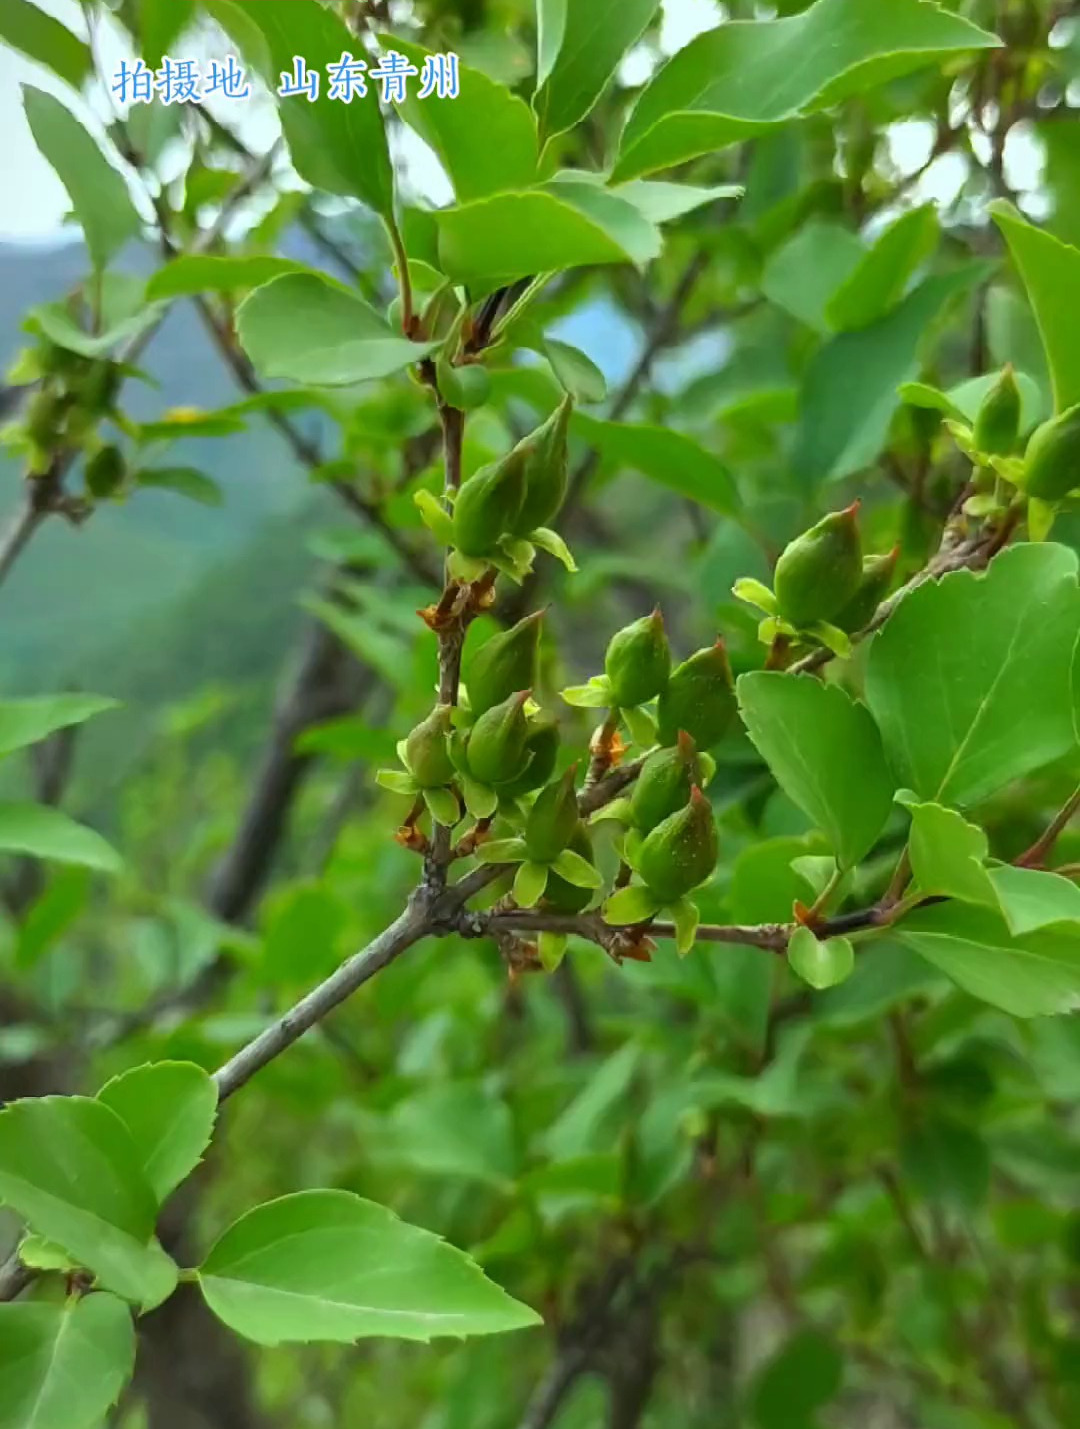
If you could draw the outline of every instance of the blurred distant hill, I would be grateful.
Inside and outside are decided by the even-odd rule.
[[[197,466],[216,480],[225,494],[225,507],[212,509],[167,492],[143,491],[129,504],[101,507],[81,529],[54,520],[39,533],[5,587],[0,615],[0,674],[9,690],[26,693],[92,674],[103,691],[111,686],[106,673],[86,668],[129,648],[153,657],[157,678],[162,675],[160,642],[140,639],[138,631],[152,628],[161,634],[164,614],[174,607],[179,611],[207,578],[221,585],[221,574],[256,542],[290,579],[260,591],[264,619],[271,625],[291,606],[308,564],[293,548],[304,539],[296,524],[272,519],[314,504],[310,487],[277,435],[257,420],[248,431],[223,439],[192,440],[172,446],[169,463]],[[208,342],[192,307],[176,305],[141,361],[159,387],[131,381],[124,393],[128,411],[148,418],[174,406],[219,407],[238,397],[233,380]],[[61,299],[86,272],[80,243],[43,246],[0,245],[0,365],[7,367],[22,342],[21,321],[34,304]],[[0,519],[6,519],[19,498],[19,472],[10,458],[0,456]],[[151,271],[151,257],[136,250],[122,266],[130,272]],[[219,629],[213,643],[219,652],[229,648]]]

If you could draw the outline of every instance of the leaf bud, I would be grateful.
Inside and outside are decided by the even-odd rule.
[[[127,466],[124,456],[116,445],[109,444],[100,448],[86,463],[84,478],[87,491],[94,498],[100,500],[113,496],[122,485],[125,477]]]
[[[801,629],[832,619],[854,596],[862,577],[862,553],[857,521],[859,502],[842,511],[831,513],[788,545],[778,560],[775,571],[774,588],[780,615],[793,625]]]
[[[421,790],[447,786],[453,779],[454,769],[450,756],[448,739],[452,712],[449,705],[439,705],[407,736],[405,748],[405,763]]]
[[[1026,449],[1023,488],[1027,495],[1046,501],[1061,500],[1080,484],[1080,405],[1076,405],[1038,427],[1032,436]]]
[[[505,785],[515,780],[524,772],[529,728],[525,708],[530,692],[526,690],[516,693],[481,716],[470,732],[467,749],[469,772],[480,783],[489,786]]]
[[[887,554],[866,557],[863,562],[863,574],[858,590],[841,612],[835,617],[833,623],[846,633],[851,634],[864,629],[872,620],[877,609],[888,593],[894,577],[901,549],[898,544]]]
[[[535,529],[549,526],[557,516],[566,498],[569,477],[568,470],[569,455],[568,446],[569,423],[573,404],[568,394],[559,406],[542,425],[520,442],[515,450],[524,460],[525,493],[523,503],[514,525],[514,533],[525,538]]]
[[[608,645],[605,660],[605,671],[610,684],[612,705],[621,708],[632,708],[644,704],[661,693],[666,686],[671,668],[671,656],[661,612],[657,607],[650,616],[641,618],[616,633]]]
[[[466,557],[482,558],[494,552],[501,537],[510,533],[515,527],[524,497],[524,462],[515,449],[500,461],[482,468],[463,482],[453,506],[454,546]]]
[[[575,764],[567,770],[561,779],[543,789],[530,811],[525,824],[524,838],[529,858],[541,863],[550,863],[568,846],[579,823],[576,784],[577,768]]]
[[[1019,437],[1021,417],[1021,395],[1011,363],[1003,369],[998,380],[986,395],[976,417],[973,433],[973,443],[977,452],[988,456],[1008,456],[1014,451]]]
[[[684,731],[679,731],[675,746],[657,750],[648,757],[635,784],[630,803],[630,816],[633,827],[645,835],[688,803],[697,773],[696,747],[692,738]]]
[[[479,716],[503,701],[516,691],[536,685],[540,636],[544,612],[540,611],[526,617],[510,629],[496,633],[478,650],[471,661],[466,680],[470,703],[474,715]]]
[[[734,681],[723,640],[718,639],[713,646],[698,651],[674,670],[658,704],[658,738],[662,747],[675,745],[681,730],[689,735],[699,750],[708,750],[720,743],[732,725],[737,710]]]
[[[643,841],[637,857],[637,870],[649,890],[664,904],[674,903],[705,882],[715,869],[719,851],[716,824],[710,804],[698,787],[693,786],[689,803],[660,823]]]

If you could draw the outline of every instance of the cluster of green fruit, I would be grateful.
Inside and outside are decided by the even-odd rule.
[[[449,512],[431,492],[420,492],[416,499],[424,520],[442,544],[452,548],[450,568],[452,576],[463,581],[477,580],[491,566],[518,582],[531,570],[537,547],[554,555],[571,569],[575,567],[564,542],[549,526],[561,510],[568,490],[568,440],[572,401],[568,395],[550,417],[504,456],[474,472],[449,498],[453,506]]]
[[[831,513],[790,543],[777,561],[772,591],[756,580],[740,580],[733,589],[736,596],[767,615],[759,631],[763,642],[772,646],[779,636],[794,640],[809,638],[842,655],[850,652],[850,636],[865,628],[891,587],[899,555],[898,547],[883,555],[864,555],[858,521],[858,501],[842,511]]]
[[[580,818],[576,764],[555,778],[560,736],[555,721],[532,702],[539,660],[542,611],[491,638],[480,648],[467,669],[462,707],[438,706],[398,747],[404,771],[380,770],[381,785],[423,801],[435,822],[454,828],[468,813],[489,827],[498,819],[494,837],[480,843],[475,853],[482,863],[514,867],[494,890],[512,893],[517,906],[574,914],[586,909],[603,883],[595,865],[591,834]],[[632,736],[648,753],[631,795],[608,804],[595,816],[620,825],[615,845],[624,865],[640,882],[619,889],[603,906],[604,917],[619,927],[646,921],[662,909],[670,909],[679,927],[679,947],[689,950],[698,916],[686,896],[710,877],[718,856],[716,824],[703,792],[716,768],[708,753],[726,736],[737,714],[733,678],[722,641],[703,649],[675,667],[659,610],[619,631],[610,641],[600,682],[614,714],[637,711]],[[541,939],[540,956],[548,967],[562,955],[566,940],[556,934]]]
[[[24,453],[31,476],[44,474],[58,452],[86,451],[84,478],[87,496],[96,500],[113,496],[126,478],[126,462],[117,446],[101,442],[96,433],[100,421],[115,414],[115,404],[124,375],[122,365],[109,360],[88,357],[71,351],[43,338],[36,346],[25,350],[8,376],[14,382],[34,382],[39,384],[20,418],[5,431],[5,442]]]

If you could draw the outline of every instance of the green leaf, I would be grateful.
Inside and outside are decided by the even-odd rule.
[[[814,1413],[840,1393],[843,1376],[843,1362],[835,1344],[818,1330],[808,1329],[794,1334],[767,1363],[757,1376],[751,1391],[751,1412],[754,1425],[759,1429],[812,1429]]]
[[[217,1113],[218,1094],[212,1078],[196,1064],[184,1062],[162,1062],[136,1067],[110,1080],[97,1094],[97,1100],[110,1108],[124,1124],[139,1155],[143,1173],[160,1204],[195,1168],[209,1143]]]
[[[38,330],[59,346],[87,357],[95,358],[110,355],[121,344],[140,335],[155,322],[161,310],[159,306],[143,308],[132,314],[128,314],[96,335],[87,334],[76,324],[67,308],[60,304],[46,304],[31,308],[26,325],[30,330]]]
[[[585,182],[553,182],[541,188],[502,194],[441,210],[435,216],[439,231],[439,251],[442,270],[455,282],[468,285],[476,296],[541,272],[554,273],[581,266],[632,263],[640,267],[660,253],[660,232],[642,216],[634,204]]]
[[[547,886],[549,874],[547,865],[526,860],[519,865],[513,882],[513,897],[521,908],[534,908],[542,897]]]
[[[829,300],[826,310],[827,321],[834,329],[845,331],[863,328],[880,319],[901,299],[912,275],[934,250],[939,234],[935,205],[927,204],[904,214],[885,230]]]
[[[239,1219],[220,1239],[199,1271],[199,1282],[210,1309],[234,1331],[262,1345],[319,1341],[351,1343],[363,1337],[378,1336],[427,1341],[439,1335],[464,1336],[503,1332],[541,1323],[538,1316],[487,1279],[468,1257],[429,1232],[402,1222],[387,1209],[342,1190],[313,1190],[289,1196],[261,1205]]]
[[[0,1200],[23,1218],[35,1232],[68,1252],[77,1262],[92,1272],[103,1287],[148,1309],[165,1299],[176,1285],[176,1267],[152,1238],[158,1206],[154,1194],[143,1173],[140,1154],[123,1122],[110,1108],[91,1098],[54,1096],[13,1102],[0,1112]]]
[[[552,338],[544,338],[539,349],[547,359],[555,375],[565,390],[579,402],[594,404],[604,402],[607,394],[607,384],[603,373],[589,357],[574,346]]]
[[[83,231],[91,261],[96,270],[103,270],[115,254],[141,231],[141,221],[133,205],[127,185],[120,173],[108,162],[98,145],[66,107],[51,95],[29,86],[22,86],[26,116],[37,147],[56,173],[68,194],[76,217]]]
[[[989,879],[1011,933],[1019,937],[1059,923],[1080,923],[1080,889],[1068,879],[1051,872],[1002,865],[989,870]]]
[[[656,898],[648,889],[642,886],[631,886],[616,891],[605,903],[602,910],[605,922],[612,926],[632,926],[646,921],[655,915],[659,908]]]
[[[164,467],[160,468],[143,468],[136,473],[135,482],[140,487],[170,491],[209,507],[219,508],[225,504],[224,493],[215,481],[196,468],[190,467]]]
[[[387,1156],[427,1174],[452,1177],[505,1189],[513,1182],[517,1167],[513,1121],[507,1104],[477,1084],[459,1083],[432,1086],[396,1105],[385,1121],[385,1132],[372,1140],[372,1152],[379,1158]]]
[[[584,441],[598,450],[605,460],[642,473],[665,488],[722,514],[733,515],[741,508],[735,479],[723,462],[692,438],[673,428],[603,420],[577,411],[572,420],[573,429]]]
[[[452,829],[460,822],[463,816],[458,800],[450,788],[436,788],[423,790],[423,799],[430,815],[436,822]]]
[[[376,772],[376,783],[391,792],[411,796],[418,795],[419,787],[412,775],[400,770],[393,770],[381,769]]]
[[[986,1200],[990,1185],[990,1158],[985,1142],[963,1122],[936,1116],[909,1132],[901,1147],[901,1162],[904,1174],[919,1194],[927,1199],[968,1214],[977,1211]]]
[[[97,714],[118,707],[118,701],[96,695],[62,694],[0,701],[0,757],[40,741],[55,731],[80,724]]]
[[[542,1147],[554,1161],[568,1161],[596,1152],[609,1151],[613,1143],[612,1124],[620,1119],[629,1101],[632,1084],[642,1057],[642,1045],[629,1039],[594,1069],[584,1087],[542,1135]]]
[[[824,683],[812,677],[769,672],[756,672],[739,677],[737,688],[740,709],[750,737],[785,792],[824,833],[843,868],[852,868],[872,849],[890,813],[894,789],[876,726],[866,707],[852,700],[841,687]]]
[[[809,928],[800,926],[792,933],[788,948],[788,961],[793,971],[812,988],[821,991],[831,988],[845,981],[854,971],[855,962],[853,945],[848,939],[841,937],[819,940]]]
[[[174,259],[156,272],[147,283],[146,296],[148,301],[166,300],[205,292],[229,292],[257,288],[278,277],[288,274],[310,274],[312,270],[299,263],[270,255],[230,256],[189,255]]]
[[[998,201],[990,205],[990,210],[1005,238],[1024,285],[1037,322],[1050,370],[1056,411],[1060,412],[1080,402],[1080,335],[1070,317],[1080,303],[1080,251],[1030,224],[1008,203]]]
[[[866,251],[858,236],[838,223],[816,220],[806,224],[785,244],[770,256],[761,278],[762,293],[771,301],[809,326],[821,332],[829,332],[830,324],[826,314],[832,297],[865,260]]]
[[[914,790],[923,800],[965,807],[980,801],[1011,782],[1067,753],[1075,745],[1071,667],[1080,619],[1076,553],[1062,546],[1044,544],[1016,546],[996,557],[984,575],[960,570],[909,592],[872,644],[867,667],[866,698],[879,726],[898,783]]]
[[[920,892],[929,895],[942,895],[973,903],[994,906],[997,902],[994,889],[984,865],[989,853],[987,836],[982,829],[968,822],[956,811],[934,803],[908,803],[912,819],[909,848],[913,876]]]
[[[858,331],[841,334],[821,347],[811,360],[804,375],[800,403],[800,420],[793,461],[796,470],[806,483],[849,476],[874,463],[884,446],[891,420],[901,401],[897,389],[917,373],[920,342],[924,333],[951,300],[974,284],[989,271],[986,264],[974,263],[946,274],[928,278],[885,317]]]
[[[89,48],[65,26],[27,0],[4,0],[0,13],[0,40],[28,58],[44,65],[73,87],[78,90],[93,70],[93,60]]]
[[[1025,937],[1013,938],[1003,918],[996,911],[967,904],[950,903],[917,910],[903,919],[896,927],[895,936],[975,997],[1020,1018],[1039,1017],[1074,1011],[1080,1006],[1080,935],[1061,928],[1044,929]]]
[[[137,13],[140,48],[143,57],[150,68],[157,69],[172,45],[193,20],[195,11],[194,0],[138,0]]]
[[[616,182],[665,168],[743,140],[801,114],[828,107],[891,78],[933,64],[955,53],[998,46],[999,40],[969,22],[921,0],[892,0],[886,5],[867,5],[864,0],[820,0],[800,15],[757,23],[725,24],[701,34],[675,55],[656,75],[639,98],[625,125],[613,177]]]
[[[670,908],[676,935],[676,950],[680,957],[686,957],[693,949],[701,919],[700,910],[692,900],[684,897]]]
[[[324,72],[319,97],[311,104],[306,99],[281,102],[277,109],[297,174],[318,190],[359,198],[385,218],[392,218],[394,203],[393,171],[377,96],[378,84],[369,81],[367,97],[356,96],[348,104],[330,98],[325,76],[326,65],[338,62],[344,52],[362,58],[363,46],[336,15],[313,0],[211,0],[205,7],[225,28],[253,68],[260,72],[272,91],[276,91],[280,74],[292,71],[294,55],[302,55],[310,69]]]
[[[576,573],[578,568],[569,547],[559,533],[547,527],[538,527],[530,533],[530,540],[533,545],[558,560],[569,573]]]
[[[29,1235],[23,1238],[18,1247],[18,1255],[22,1264],[30,1268],[45,1271],[57,1271],[67,1274],[77,1270],[78,1266],[65,1251],[39,1236]]]
[[[390,375],[422,359],[435,348],[433,343],[413,343],[392,330],[362,299],[317,276],[296,274],[280,277],[250,294],[239,308],[237,322],[239,341],[263,376],[334,386],[368,381]]]
[[[477,819],[486,819],[492,817],[498,809],[499,797],[494,789],[482,784],[463,773],[459,773],[458,780],[466,807],[470,815]]]
[[[57,862],[80,865],[106,872],[117,872],[123,866],[119,854],[95,831],[77,823],[56,809],[40,804],[0,802],[0,852],[15,853]]]
[[[109,1294],[93,1294],[63,1303],[0,1304],[0,1429],[96,1429],[117,1401],[134,1368],[135,1338],[130,1313],[122,1301]]]
[[[508,838],[482,843],[477,850],[476,855],[480,863],[487,865],[495,865],[521,862],[527,858],[527,850],[524,840],[519,838]]]
[[[590,0],[584,4],[568,0],[537,0],[538,40],[539,44],[537,90],[532,101],[540,122],[541,133],[545,140],[573,128],[590,112],[614,74],[625,52],[638,40],[658,9],[659,0]]]
[[[611,192],[631,202],[647,220],[658,225],[663,225],[699,208],[724,199],[736,199],[742,196],[744,191],[740,185],[721,185],[706,187],[659,181],[634,180],[628,183],[615,186]]]
[[[601,875],[584,857],[570,849],[565,849],[557,857],[552,865],[555,871],[567,882],[579,888],[594,890],[600,888],[603,882]]]
[[[537,941],[537,949],[541,964],[546,972],[554,973],[561,964],[565,956],[569,940],[567,935],[544,931],[539,934]]]
[[[59,869],[21,919],[15,953],[15,965],[20,971],[34,967],[85,909],[90,889],[90,874],[85,868],[75,867]]]
[[[432,95],[422,101],[411,92],[406,101],[396,106],[403,119],[438,155],[452,183],[457,200],[463,202],[514,189],[527,188],[536,181],[538,161],[537,123],[528,105],[486,74],[462,64],[460,68],[460,94],[452,100]],[[380,35],[382,48],[403,53],[420,71],[431,51],[393,35]]]

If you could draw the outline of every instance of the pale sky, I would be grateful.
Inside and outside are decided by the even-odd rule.
[[[93,108],[49,72],[0,45],[0,133],[3,137],[0,177],[7,200],[0,215],[0,240],[45,240],[58,237],[69,201],[57,177],[37,152],[24,117],[20,86],[26,82],[57,94],[99,137],[110,115],[110,98],[100,90],[91,101]],[[663,0],[662,50],[669,55],[724,16],[719,0]],[[218,102],[214,111],[260,152],[269,146],[276,132],[273,104],[268,99],[260,103]],[[401,152],[412,184],[436,204],[450,201],[450,189],[432,152],[409,131],[404,131]],[[955,155],[944,155],[926,173],[912,199],[947,204],[954,199],[965,179],[964,160]],[[929,151],[931,126],[914,121],[895,126],[889,137],[894,159],[903,170],[917,168]],[[1039,147],[1021,133],[1011,136],[1012,154],[1007,154],[1013,186],[1033,188],[1039,169]],[[111,74],[121,58],[132,58],[123,33],[108,17],[94,39],[99,73]],[[85,20],[77,0],[34,0],[85,38]],[[620,72],[625,82],[637,84],[647,78],[653,61],[643,46],[627,55]],[[228,53],[227,44],[213,47],[182,45],[179,52],[203,58]],[[150,212],[144,196],[135,192],[136,203]]]

